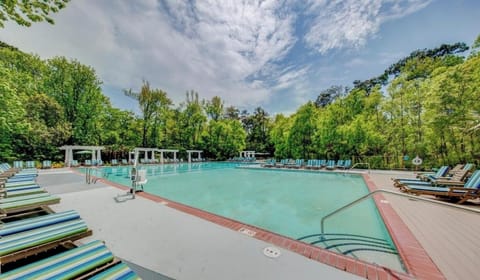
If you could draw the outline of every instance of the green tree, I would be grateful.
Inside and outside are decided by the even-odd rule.
[[[205,110],[209,118],[215,121],[217,121],[224,116],[224,104],[220,97],[216,96],[215,96],[210,100],[212,101],[207,101],[205,105]]]
[[[72,124],[73,133],[67,143],[70,144],[90,144],[92,145],[101,143],[101,129],[99,122],[105,112],[104,108],[110,106],[109,100],[102,94],[100,86],[101,82],[96,75],[94,69],[75,60],[69,61],[64,57],[57,57],[47,61],[48,71],[44,84],[44,89],[46,94],[53,97],[63,108],[66,120]]]
[[[317,120],[317,113],[315,104],[312,102],[308,102],[308,103],[300,107],[295,114],[292,127],[291,127],[288,139],[288,144],[293,157],[298,158],[308,159],[314,157],[317,153],[314,145],[313,138],[315,132]]]
[[[179,117],[178,121],[181,132],[181,143],[182,147],[189,149],[194,149],[199,147],[201,134],[207,121],[207,118],[205,114],[197,92],[192,90],[186,92],[186,101],[181,104],[181,114]]]
[[[148,81],[143,81],[143,84],[139,93],[134,92],[130,89],[128,90],[124,90],[124,94],[138,101],[143,118],[142,125],[142,143],[143,147],[157,147],[160,143],[160,134],[162,130],[161,127],[165,127],[165,120],[168,109],[172,102],[168,97],[166,92],[158,89],[151,89]]]
[[[288,142],[289,136],[289,132],[292,126],[293,118],[286,117],[282,114],[276,115],[271,128],[270,133],[270,138],[273,145],[275,149],[274,156],[278,158],[283,158],[283,159],[291,157],[292,153],[291,148]]]
[[[223,160],[237,155],[239,151],[243,150],[245,146],[245,142],[246,134],[242,127],[241,123],[237,120],[221,120],[219,121],[211,120],[202,134],[202,138],[203,148],[208,156]]]

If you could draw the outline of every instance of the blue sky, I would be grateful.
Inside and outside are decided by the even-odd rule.
[[[144,78],[154,87],[165,90],[176,105],[183,101],[187,90],[195,90],[205,100],[219,95],[227,106],[232,105],[250,112],[259,105],[271,113],[291,113],[307,101],[315,99],[319,92],[333,85],[352,86],[353,80],[364,80],[381,74],[385,68],[416,49],[433,48],[443,43],[465,42],[470,46],[480,33],[480,0],[369,0],[243,1],[118,0],[114,1],[83,0],[70,2],[66,8],[53,16],[57,24],[37,23],[28,29],[9,22],[0,32],[0,40],[45,58],[64,56],[75,59],[94,68],[103,83],[103,90],[116,107],[139,112],[135,102],[124,96],[122,90],[128,88],[138,91]]]

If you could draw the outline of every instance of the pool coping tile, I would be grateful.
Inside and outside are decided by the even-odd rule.
[[[382,194],[377,194],[373,198],[379,212],[398,250],[400,256],[408,272],[404,273],[349,257],[278,234],[232,219],[221,216],[193,207],[170,200],[159,196],[144,192],[137,192],[136,195],[164,205],[177,210],[203,219],[238,232],[242,229],[246,229],[255,232],[252,237],[275,245],[304,256],[310,259],[368,279],[446,279],[410,230],[391,206],[389,203],[382,203],[385,199]],[[108,185],[127,191],[131,188],[111,181],[107,179],[97,177],[97,179]],[[378,189],[368,174],[361,174],[370,192]]]

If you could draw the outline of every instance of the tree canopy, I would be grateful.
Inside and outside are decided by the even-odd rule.
[[[467,48],[465,44],[442,45],[435,49],[415,51],[391,66],[381,75],[363,82],[355,81],[353,88],[335,85],[320,92],[317,98],[300,106],[294,114],[287,116],[280,114],[272,116],[261,106],[250,112],[227,104],[219,95],[207,100],[194,90],[187,91],[184,101],[177,105],[173,103],[166,91],[152,87],[148,81],[143,81],[138,92],[129,88],[123,92],[138,103],[139,114],[113,107],[101,88],[102,81],[97,77],[94,69],[78,61],[60,57],[44,60],[35,55],[27,54],[5,43],[0,43],[0,162],[18,159],[62,159],[58,147],[65,144],[98,145],[107,146],[105,159],[124,157],[134,147],[177,148],[185,155],[185,149],[202,149],[207,157],[222,160],[237,156],[239,151],[246,149],[264,153],[279,158],[319,158],[332,159],[351,158],[358,162],[368,162],[372,168],[396,168],[411,167],[411,162],[405,159],[421,156],[426,166],[472,162],[479,163],[480,157],[480,90],[480,70],[480,37],[474,42],[470,56],[461,55]]]

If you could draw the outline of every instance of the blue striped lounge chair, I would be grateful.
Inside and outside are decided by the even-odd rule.
[[[3,188],[15,187],[26,186],[35,185],[37,184],[35,180],[24,180],[26,181],[8,182],[0,182],[0,187]]]
[[[84,162],[84,166],[91,166],[92,165],[92,161],[90,160],[85,160]]]
[[[392,178],[393,182],[394,180],[394,185],[409,184],[419,182],[425,182],[426,180],[419,178]],[[436,173],[432,175],[430,174],[429,174],[426,176],[431,175],[431,178],[437,178],[445,176],[448,171],[449,167],[450,166],[443,166],[439,168]]]
[[[335,169],[336,165],[336,164],[335,160],[328,160],[326,165],[325,168],[329,170],[331,170]]]
[[[25,166],[26,164],[26,169],[36,169],[35,162],[33,161],[26,161]]]
[[[53,213],[15,221],[2,224],[2,226],[0,229],[0,237],[4,238],[3,237],[21,232],[38,228],[55,224],[78,219],[80,218],[79,212],[72,210],[66,211],[57,213]]]
[[[311,159],[307,160],[307,162],[305,166],[305,169],[313,169],[315,166],[317,162],[317,160],[315,159]]]
[[[72,241],[89,236],[93,233],[88,228],[85,222],[80,219],[74,219],[76,220],[67,221],[20,232],[2,237],[0,240],[0,265],[16,261],[16,260],[37,254],[56,247],[65,242]]]
[[[11,188],[6,188],[0,189],[0,195],[3,195],[4,198],[8,198],[12,197],[29,195],[34,194],[44,193],[47,191],[44,189],[37,185],[34,185],[30,186],[26,186]]]
[[[298,169],[302,168],[304,163],[304,159],[297,159],[296,158],[295,163],[296,164],[292,165],[292,168]]]
[[[340,159],[342,160],[338,160],[336,164],[335,163],[335,168],[343,168],[344,160]]]
[[[433,195],[439,197],[455,200],[460,204],[470,199],[480,198],[480,170],[476,170],[468,180],[463,186],[453,185],[446,185],[446,187],[425,186],[417,185],[402,185],[400,188],[401,191],[412,194],[419,195]]]
[[[114,166],[118,165],[119,164],[117,159],[112,159],[111,161],[111,165]]]
[[[15,269],[2,274],[1,278],[6,280],[15,279],[73,279],[82,276],[82,279],[136,279],[134,278],[121,278],[119,275],[131,276],[136,275],[127,267],[117,267],[114,271],[113,269],[118,262],[113,255],[101,241],[95,240],[83,245],[35,262]],[[103,270],[100,274],[94,275],[93,274]],[[92,274],[94,278],[91,278]]]
[[[327,162],[327,160],[323,159],[321,159],[317,161],[317,165],[316,165],[315,169],[321,169],[326,166]]]
[[[23,167],[23,161],[14,161],[13,164],[14,168],[23,169],[24,165]]]
[[[44,169],[48,169],[52,167],[52,164],[50,160],[44,160],[42,163],[42,168]]]
[[[117,264],[96,275],[89,279],[92,280],[102,280],[106,279],[113,280],[134,280],[141,279],[137,274],[128,267],[125,263],[121,262]]]
[[[32,210],[39,208],[43,208],[49,205],[59,203],[60,199],[58,196],[51,195],[47,193],[40,193],[36,194],[28,195],[6,198],[0,200],[0,217],[5,216],[16,213],[21,211]]]
[[[417,179],[418,180],[413,179],[405,180],[406,179],[400,180],[394,180],[394,185],[395,187],[399,187],[403,185],[413,185],[428,186],[457,185],[461,185],[465,184],[465,180],[470,171],[467,170],[462,170],[455,172],[455,174],[450,177],[440,177],[437,179],[432,179],[429,181],[424,181]]]

